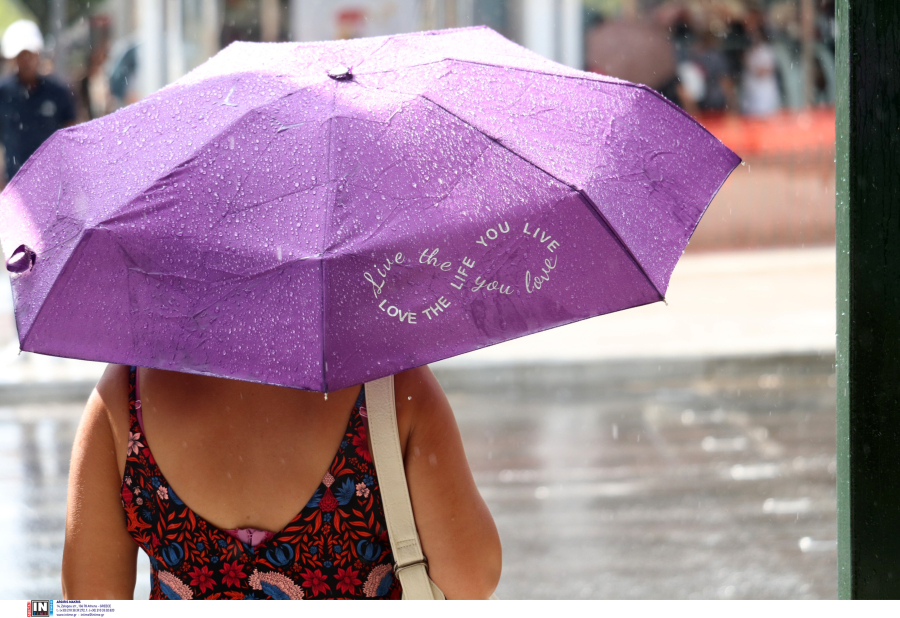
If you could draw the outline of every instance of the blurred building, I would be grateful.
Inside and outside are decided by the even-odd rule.
[[[430,29],[461,27],[485,24],[545,56],[578,68],[583,67],[583,2],[579,0],[108,0],[95,8],[95,14],[103,13],[109,16],[112,33],[111,73],[124,83],[121,74],[132,71],[129,83],[132,98],[145,96],[179,77],[233,41],[311,41],[376,36]]]
[[[184,74],[233,41],[310,41],[385,35],[420,30],[485,24],[538,53],[568,65],[651,85],[692,113],[723,111],[761,116],[784,110],[834,102],[834,0],[106,0],[90,2],[79,0],[27,0],[46,16],[46,31],[57,41],[56,70],[74,81],[97,59],[95,50],[99,45],[109,51],[104,61],[117,97],[124,102],[149,94]],[[4,0],[3,5],[27,7],[18,0]],[[54,22],[51,14],[68,16]],[[126,80],[129,95],[121,96]]]
[[[834,235],[834,0],[0,0],[0,18],[5,7],[33,12],[50,40],[52,68],[69,81],[80,102],[79,119],[89,120],[137,100],[174,81],[234,41],[310,41],[375,36],[432,29],[486,25],[534,51],[569,66],[646,84],[682,107],[746,161],[723,188],[692,240],[691,249],[831,243]]]

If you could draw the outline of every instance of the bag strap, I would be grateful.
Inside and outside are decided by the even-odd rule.
[[[394,559],[394,573],[400,580],[405,599],[436,600],[440,592],[428,577],[425,559],[416,527],[406,478],[397,422],[393,375],[364,384],[371,445],[390,542]]]

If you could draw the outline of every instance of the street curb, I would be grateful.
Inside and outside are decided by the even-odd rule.
[[[57,381],[53,382],[27,383],[21,384],[0,384],[0,405],[6,406],[28,404],[86,402],[96,384],[96,381]]]
[[[611,387],[645,389],[648,383],[656,382],[661,385],[690,378],[721,381],[752,376],[775,375],[783,377],[828,376],[834,373],[835,353],[812,352],[767,355],[665,358],[651,359],[626,359],[557,363],[512,363],[466,367],[450,367],[432,366],[434,373],[446,392],[461,391],[481,395],[494,393],[499,395],[514,391],[520,394],[543,394],[549,389],[575,391],[600,395]]]
[[[835,353],[773,354],[772,355],[642,359],[624,359],[554,363],[505,363],[465,366],[443,366],[438,362],[431,368],[445,391],[452,393],[492,394],[501,395],[514,391],[521,395],[545,393],[547,389],[570,390],[599,394],[613,386],[621,388],[633,385],[637,388],[650,382],[664,383],[691,377],[712,380],[720,380],[756,374],[800,377],[830,375],[834,372]],[[94,381],[58,381],[52,382],[17,384],[0,384],[0,405],[6,406],[28,404],[85,402],[95,386]]]

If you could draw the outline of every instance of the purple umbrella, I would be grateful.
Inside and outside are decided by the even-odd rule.
[[[53,355],[199,373],[321,391],[334,390],[555,326],[663,299],[672,270],[709,202],[740,159],[689,117],[651,89],[554,64],[483,27],[450,31],[312,44],[233,44],[187,76],[146,99],[104,118],[56,133],[23,167],[0,197],[0,237],[8,253],[21,349]]]

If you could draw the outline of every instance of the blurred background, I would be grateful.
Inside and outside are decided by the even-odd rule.
[[[506,598],[835,598],[836,586],[834,339],[835,26],[832,0],[0,0],[0,32],[19,18],[37,22],[45,39],[40,71],[53,74],[71,89],[80,123],[113,112],[175,80],[233,41],[309,41],[358,37],[483,24],[559,63],[650,85],[676,103],[744,159],[715,198],[672,277],[667,304],[643,307],[534,335],[432,365],[454,405],[478,485],[496,518],[504,545],[504,574],[498,594]],[[68,460],[82,405],[103,368],[100,364],[32,355],[18,350],[6,271],[0,277],[0,523],[7,532],[0,542],[0,598],[59,598]],[[147,598],[150,576],[142,555],[136,598]]]

